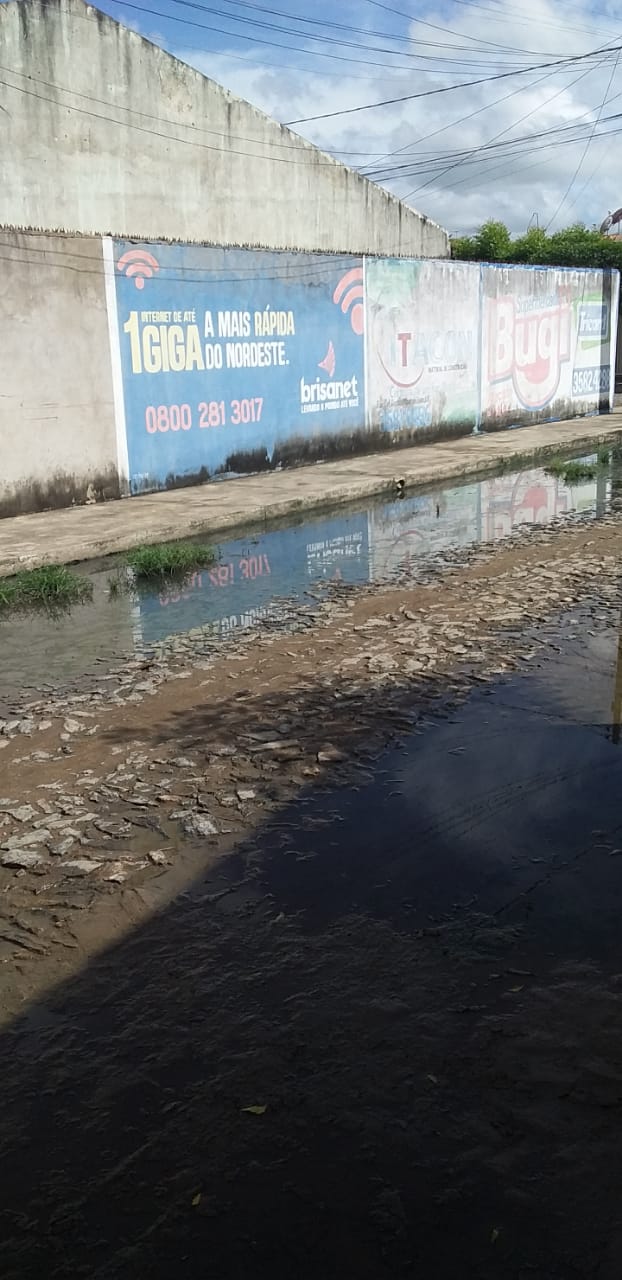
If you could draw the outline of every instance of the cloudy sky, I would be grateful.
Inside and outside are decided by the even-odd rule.
[[[457,234],[473,231],[486,217],[498,217],[519,233],[535,220],[552,230],[576,220],[598,225],[609,211],[622,205],[622,181],[619,162],[622,109],[622,2],[593,4],[586,0],[449,0],[313,0],[205,0],[100,0],[101,7],[282,122],[294,122],[296,131],[388,187]],[[402,97],[407,101],[373,105]]]

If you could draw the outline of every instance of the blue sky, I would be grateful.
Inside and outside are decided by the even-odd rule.
[[[622,202],[622,179],[617,178],[618,129],[621,122],[609,118],[622,109],[622,56],[605,49],[622,41],[622,5],[571,0],[563,5],[547,0],[444,0],[440,5],[418,0],[315,0],[156,0],[101,0],[98,6],[285,123],[417,93],[432,96],[295,125],[297,131],[375,178],[454,232],[470,231],[488,216],[499,217],[520,232],[534,219],[552,228],[579,220],[597,224]],[[591,60],[532,70],[539,64],[598,52]],[[498,80],[455,89],[451,86],[496,75]]]

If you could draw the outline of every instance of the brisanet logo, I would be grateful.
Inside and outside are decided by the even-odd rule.
[[[578,330],[579,338],[596,341],[606,339],[609,334],[609,305],[605,302],[586,302],[578,305]]]
[[[317,376],[313,382],[306,382],[303,376],[300,380],[300,404],[302,413],[308,413],[359,407],[359,390],[357,377],[355,376],[345,381],[331,379],[325,380]]]
[[[563,364],[570,359],[571,309],[553,296],[546,299],[497,299],[490,302],[488,314],[488,374],[491,384],[511,380],[518,400],[525,408],[536,410],[544,407],[553,400],[559,386]]]

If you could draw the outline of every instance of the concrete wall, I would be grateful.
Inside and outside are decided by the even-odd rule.
[[[211,479],[466,434],[607,411],[612,405],[619,273],[503,267],[440,261],[309,254],[0,231],[3,288],[0,301],[0,515],[191,484]]]
[[[19,0],[0,5],[2,156],[0,164],[0,225],[115,235],[119,237],[344,252],[449,257],[449,242],[446,232],[216,84],[80,0]]]
[[[0,257],[2,264],[2,287],[0,291],[0,517],[86,501],[88,496],[118,496],[119,486],[108,328],[100,241],[0,231]]]

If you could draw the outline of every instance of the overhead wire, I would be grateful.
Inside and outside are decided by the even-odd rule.
[[[380,35],[396,40],[405,40],[409,43],[429,43],[412,40],[410,36],[398,36],[385,32],[379,33],[360,27],[349,27],[344,24],[334,22],[330,19],[311,19],[278,10],[270,9],[260,4],[250,3],[246,0],[224,0],[226,4],[231,4],[257,12],[271,13],[294,21],[339,29],[356,31],[363,34]],[[388,11],[394,13],[444,34],[448,33],[481,45],[489,46],[499,51],[527,53],[531,56],[539,56],[539,51],[517,49],[513,46],[509,46],[454,31],[451,27],[441,26],[404,14],[397,10],[389,9]],[[461,47],[468,51],[468,46],[462,45]],[[388,8],[384,5],[377,5],[381,8]],[[374,0],[367,0],[370,4]]]
[[[367,58],[352,58],[344,54],[306,48],[240,32],[227,31],[210,23],[204,23],[188,18],[154,9],[135,0],[123,0],[124,8],[151,15],[167,21],[172,21],[235,39],[241,39],[255,44],[266,45],[288,51],[299,52],[306,56],[330,59],[351,64],[378,66],[390,71],[399,70],[412,72],[414,64],[398,65]],[[408,57],[412,59],[438,61],[438,56],[408,54],[403,51],[385,50],[380,49],[379,52],[385,52],[392,57]],[[336,44],[351,45],[362,52],[375,50],[373,46],[353,44],[352,42],[338,41],[326,39],[326,43],[333,48]],[[191,0],[174,0],[175,3],[204,12],[210,12],[202,5],[196,4]],[[453,61],[462,64],[466,63],[464,59],[451,60],[443,59],[444,65]],[[310,39],[309,34],[305,33],[304,39]],[[256,25],[268,25],[260,23]]]
[[[586,158],[598,124],[608,98],[616,71],[618,67],[620,54],[618,54],[613,67],[611,73],[602,101],[599,108],[592,132],[586,142],[585,147],[577,166],[563,195],[552,217],[547,224],[546,231],[550,227],[557,217],[580,172]]]
[[[451,3],[470,9],[475,9],[489,14],[494,20],[503,22],[507,26],[508,17],[518,24],[534,27],[534,16],[523,10],[504,4],[502,9],[496,9],[488,5],[483,5],[477,0],[451,0]],[[606,33],[596,28],[579,27],[565,22],[559,24],[538,16],[537,23],[538,27],[548,27],[558,31],[571,31],[581,34],[596,35],[601,34],[611,36],[615,35],[613,28]],[[367,0],[368,3],[374,3],[374,0]],[[606,16],[598,14],[599,17]]]
[[[499,133],[495,135],[485,143],[476,148],[465,149],[467,154],[472,154],[473,152],[491,145],[506,132],[515,127],[524,120],[537,113],[556,98],[566,92],[587,75],[592,74],[594,69],[590,67],[584,71],[567,85],[562,86],[558,91],[516,120]],[[395,178],[408,176],[408,170],[413,167],[413,162],[392,166],[390,170],[383,168],[382,161],[376,161],[374,165],[365,166],[365,176],[369,177],[374,181],[382,181],[391,180]],[[526,86],[521,86],[518,90],[514,90],[512,94],[506,95],[494,104],[489,104],[466,116],[452,123],[462,125],[474,116],[478,114],[499,102],[505,101],[521,92],[525,92],[529,89],[541,84],[545,79],[550,79],[553,73],[548,73],[547,75],[539,78]],[[428,138],[437,134],[446,130],[438,130],[432,135],[428,135]],[[535,137],[539,135],[524,135],[528,138]],[[450,158],[451,153],[446,153],[445,158]],[[462,153],[455,151],[454,156]],[[426,137],[419,141],[427,141]],[[583,114],[591,114],[590,111]]]
[[[234,134],[229,131],[224,131],[156,115],[106,99],[102,99],[33,75],[0,64],[0,72],[18,76],[28,81],[57,91],[61,93],[85,99],[90,102],[112,108],[116,111],[121,111],[176,128],[186,129],[193,133],[205,134],[263,146],[301,153],[301,139],[294,142],[282,142]],[[359,152],[351,152],[344,150],[338,153],[359,156],[368,156],[381,153]],[[319,149],[309,142],[307,146],[317,151]],[[17,89],[21,86],[10,86]],[[123,120],[115,123],[123,124]]]
[[[519,124],[533,116],[593,72],[593,67],[584,70],[567,85],[565,85],[543,103],[540,103],[497,133],[485,144],[480,145],[471,155],[471,159],[493,146],[498,146],[498,140],[515,128]],[[403,198],[407,200],[415,196],[440,178],[453,171],[464,162],[458,158],[454,163],[431,177],[425,182],[408,193]],[[572,122],[567,126],[561,126],[559,130],[572,129],[578,126],[579,122]],[[559,131],[549,129],[540,133],[539,137],[548,136]],[[520,140],[516,139],[509,139],[504,145],[509,147],[514,145]],[[526,137],[534,139],[539,136],[531,134]],[[583,114],[592,114],[591,110]]]
[[[594,54],[588,53],[542,63],[516,71],[507,71],[469,81],[383,100],[379,102],[362,104],[357,106],[283,122],[289,127],[300,124],[346,116],[402,103],[430,97],[511,77],[530,73],[534,71],[559,66],[563,66],[593,58]],[[602,52],[613,54],[619,53],[622,46],[611,46]]]
[[[223,0],[224,3],[249,10],[253,12],[283,17],[290,21],[322,28],[349,32],[370,37],[377,37],[389,39],[395,42],[431,47],[456,49],[472,53],[470,46],[464,44],[456,45],[445,42],[414,39],[410,36],[399,33],[392,33],[335,21],[329,17],[320,19],[295,14],[245,0]],[[538,56],[538,52],[498,44],[494,46],[499,50]],[[462,33],[454,33],[449,27],[442,30],[458,35],[463,39]],[[489,41],[476,41],[481,44],[490,45]],[[194,7],[205,8],[203,4],[197,3]],[[208,11],[220,13],[224,11],[212,9]],[[232,19],[240,15],[230,14]],[[478,39],[467,36],[468,40]]]

